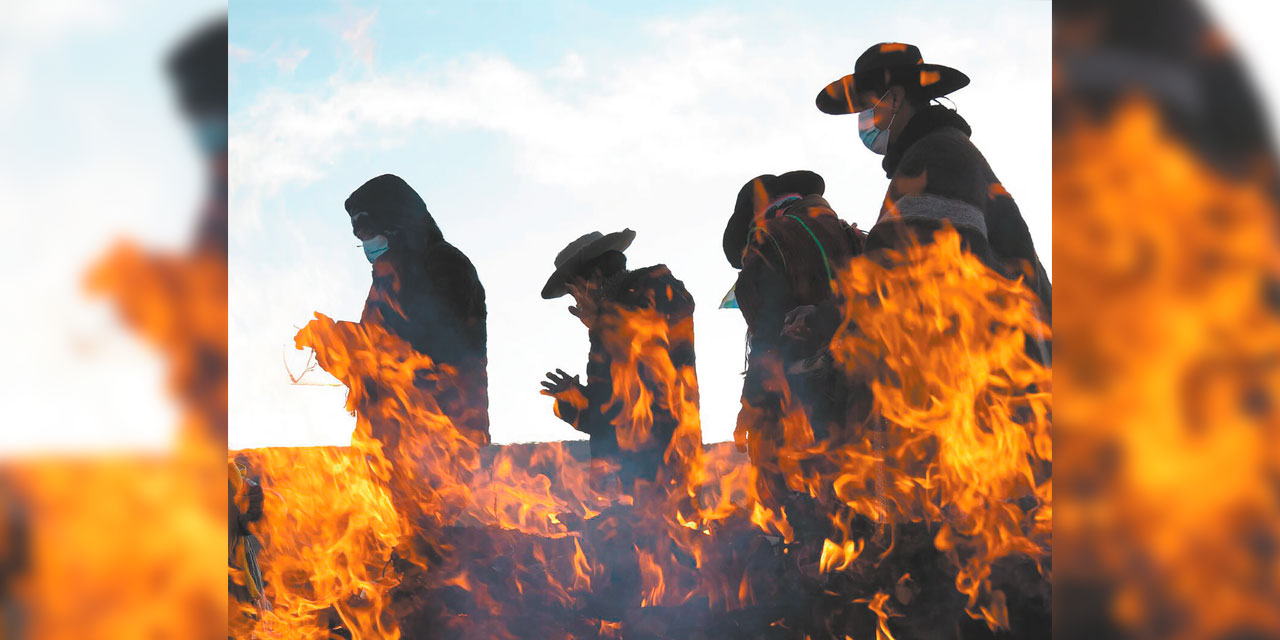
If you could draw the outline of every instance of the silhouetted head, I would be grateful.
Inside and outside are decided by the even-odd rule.
[[[442,233],[418,193],[399,177],[391,174],[385,174],[367,181],[352,193],[343,205],[350,218],[353,234],[362,241],[369,241],[379,236],[385,237],[392,252],[402,248],[419,252],[436,243],[443,241]]]

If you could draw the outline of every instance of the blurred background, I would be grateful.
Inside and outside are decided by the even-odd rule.
[[[1207,638],[1280,638],[1280,422],[1277,411],[1276,170],[1273,133],[1280,82],[1268,70],[1279,54],[1270,7],[1257,2],[1054,2],[1053,150],[1053,243],[1058,316],[1055,321],[1058,506],[1055,621],[1060,637]],[[226,260],[207,224],[217,213],[216,128],[184,108],[179,84],[166,68],[173,52],[226,10],[224,3],[139,1],[6,4],[0,11],[0,187],[3,221],[17,233],[1,256],[6,345],[0,388],[6,411],[0,440],[0,638],[221,637],[226,613],[222,481],[226,467]],[[824,77],[849,60],[824,56]]]
[[[0,9],[0,193],[4,194],[3,219],[16,237],[0,258],[3,328],[9,337],[0,374],[5,416],[0,435],[0,638],[220,638],[226,636],[226,504],[222,488],[226,476],[226,9],[224,3],[144,1],[9,3]]]
[[[1077,1],[1054,4],[1054,253],[1057,266],[1055,336],[1055,635],[1065,637],[1208,638],[1280,638],[1280,333],[1280,273],[1277,260],[1277,166],[1274,142],[1274,39],[1261,29],[1270,8],[1256,3],[1108,2]]]

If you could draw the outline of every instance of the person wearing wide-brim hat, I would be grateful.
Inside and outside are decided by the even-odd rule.
[[[555,399],[555,414],[578,430],[589,435],[593,468],[614,465],[623,488],[631,488],[637,479],[653,481],[664,466],[663,456],[682,424],[681,438],[698,445],[702,440],[696,417],[697,388],[693,340],[694,299],[664,264],[628,271],[624,252],[635,238],[635,231],[628,229],[612,233],[590,232],[569,243],[554,259],[554,270],[540,293],[547,300],[571,294],[576,301],[568,310],[588,328],[590,347],[585,384],[560,369],[548,373],[541,393]],[[673,387],[651,377],[650,363],[634,367],[653,400],[648,412],[638,412],[652,416],[652,424],[638,424],[625,397],[615,397],[613,367],[638,354],[664,361],[657,366],[665,370],[667,361],[677,377]],[[666,323],[665,332],[635,331],[630,322],[651,322],[657,317]],[[608,478],[597,472],[597,482]]]
[[[779,471],[778,447],[797,449],[813,444],[795,430],[783,428],[786,416],[802,411],[817,441],[840,432],[846,412],[845,384],[831,367],[814,367],[798,371],[807,360],[817,360],[839,325],[839,275],[861,250],[862,233],[839,218],[824,197],[825,181],[817,173],[803,170],[757,176],[741,186],[723,236],[723,248],[727,261],[740,272],[731,293],[747,324],[748,348],[740,411],[734,436],[738,449],[747,452],[759,472],[761,497],[777,507],[788,493]],[[820,305],[829,313],[809,324],[804,334],[787,331],[787,320],[797,308]]]
[[[917,46],[889,41],[871,46],[855,61],[854,72],[834,80],[816,95],[816,107],[831,115],[858,114],[860,140],[870,151],[884,156],[882,165],[890,184],[876,223],[868,233],[867,251],[914,241],[926,242],[946,223],[958,230],[967,249],[1010,278],[1023,277],[1041,301],[1046,318],[1050,312],[1051,284],[1036,252],[1029,230],[1014,200],[970,138],[971,126],[954,110],[931,102],[966,87],[970,81],[964,73],[948,66],[925,62]]]

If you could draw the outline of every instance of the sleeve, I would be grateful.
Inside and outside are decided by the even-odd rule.
[[[591,340],[591,348],[586,371],[587,383],[556,400],[554,410],[558,417],[579,431],[589,434],[595,434],[604,426],[610,424],[610,416],[605,414],[612,398],[613,390],[608,358],[597,336],[593,334]]]
[[[755,236],[746,253],[736,289],[740,307],[749,330],[749,348],[742,400],[752,407],[762,407],[779,402],[782,383],[782,342],[781,331],[786,313],[795,307],[797,303],[789,280],[786,276],[780,252],[768,239]]]

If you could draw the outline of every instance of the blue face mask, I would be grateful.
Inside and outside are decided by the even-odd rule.
[[[198,144],[202,152],[208,155],[216,155],[226,152],[228,145],[228,128],[226,116],[205,116],[199,118],[195,123],[195,131]]]
[[[378,235],[366,240],[362,244],[364,253],[371,264],[380,256],[387,252],[389,248],[387,238],[383,235]]]
[[[859,135],[863,143],[868,149],[877,154],[882,155],[886,154],[889,138],[888,126],[890,128],[896,115],[895,110],[886,129],[879,129],[875,125],[874,107],[860,112],[858,121]],[[875,101],[877,107],[880,102],[888,92]]]

